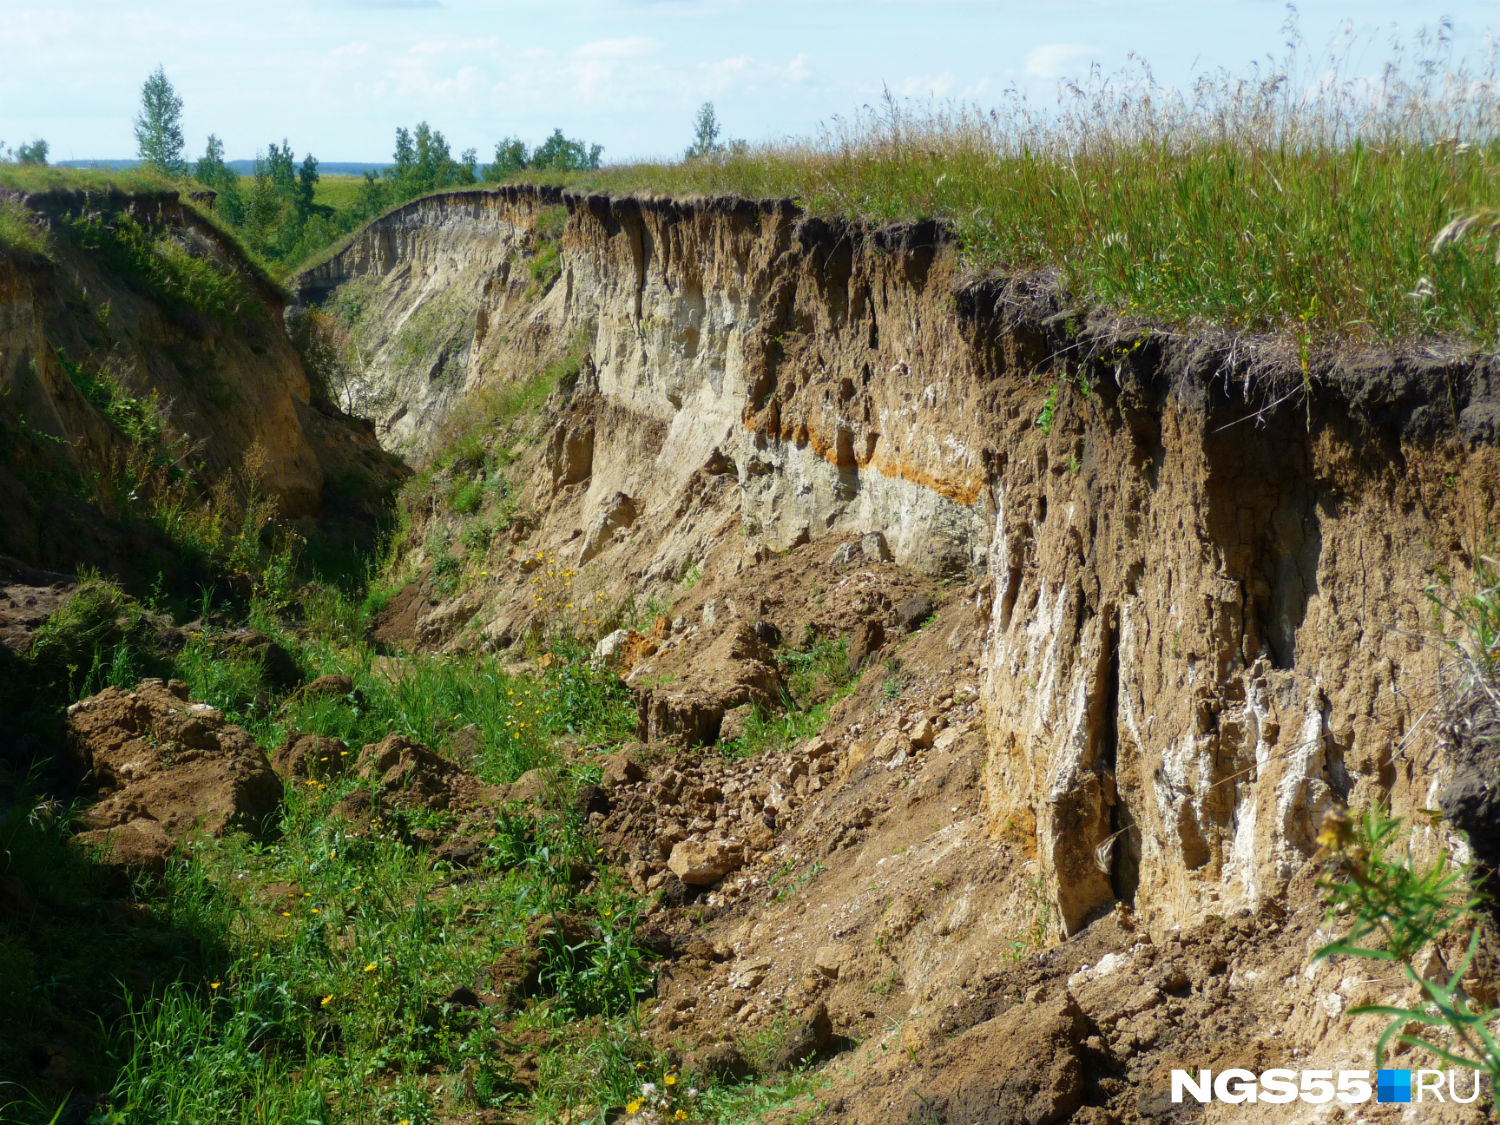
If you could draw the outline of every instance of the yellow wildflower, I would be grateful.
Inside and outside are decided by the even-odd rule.
[[[217,991],[221,986],[221,981],[211,981],[209,987],[213,990]]]
[[[328,994],[322,998],[320,1002],[321,1006],[328,1006],[334,998],[334,994]]]
[[[371,962],[364,967],[363,972],[368,973],[374,972],[378,966],[375,962]]]

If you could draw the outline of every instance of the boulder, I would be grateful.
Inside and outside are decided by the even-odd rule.
[[[743,865],[744,855],[742,846],[736,842],[719,839],[699,841],[681,841],[674,846],[668,860],[668,867],[684,884],[699,886],[712,885]]]
[[[677,659],[687,674],[666,683],[651,683],[649,677],[637,689],[638,737],[649,742],[679,738],[690,746],[710,744],[719,739],[725,713],[747,703],[773,708],[782,698],[782,688],[773,653],[749,623],[742,622],[710,639],[705,646]]]

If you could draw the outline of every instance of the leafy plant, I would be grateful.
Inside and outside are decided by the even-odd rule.
[[[1389,1021],[1377,1044],[1377,1065],[1383,1066],[1392,1041],[1420,1048],[1451,1064],[1487,1073],[1493,1085],[1500,1080],[1500,1042],[1495,1025],[1500,1019],[1500,1010],[1476,1006],[1460,987],[1477,951],[1482,930],[1473,921],[1479,899],[1471,890],[1469,869],[1451,863],[1445,855],[1432,863],[1420,864],[1410,854],[1410,841],[1401,831],[1402,821],[1374,809],[1356,819],[1333,813],[1326,819],[1319,841],[1328,850],[1333,873],[1320,882],[1328,898],[1330,918],[1350,918],[1349,934],[1318,949],[1314,959],[1348,956],[1394,964],[1422,998],[1417,1005],[1365,1005],[1352,1008],[1350,1013],[1386,1016]],[[1469,925],[1472,929],[1465,950],[1445,983],[1426,977],[1413,966],[1420,950]],[[1407,1030],[1413,1022],[1428,1030],[1415,1033]]]

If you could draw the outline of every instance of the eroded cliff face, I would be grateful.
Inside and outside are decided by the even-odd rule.
[[[55,191],[16,197],[40,227],[50,230],[46,255],[0,250],[0,388],[10,454],[0,462],[2,553],[53,566],[102,565],[145,548],[115,522],[84,511],[94,498],[145,488],[144,476],[166,470],[161,451],[142,439],[147,429],[179,453],[180,466],[207,488],[229,478],[255,483],[290,518],[309,516],[324,510],[328,480],[373,496],[400,476],[399,466],[378,447],[367,425],[314,405],[307,375],[281,321],[286,297],[213,227],[168,191],[157,195]],[[234,307],[204,311],[202,295],[171,286],[192,274],[152,276],[144,265],[149,245],[162,245],[225,285]]]
[[[1470,355],[1278,354],[1275,343],[1166,334],[1084,316],[1043,279],[966,280],[952,239],[930,223],[877,231],[807,218],[785,201],[625,199],[508,189],[423,199],[374,224],[341,253],[299,280],[304,299],[360,291],[381,310],[385,349],[436,300],[467,310],[442,347],[447,382],[389,363],[357,379],[390,443],[421,453],[468,397],[523,375],[538,356],[581,334],[590,349],[576,388],[561,401],[539,491],[559,528],[574,526],[580,580],[617,592],[674,579],[692,559],[728,558],[730,531],[741,532],[736,565],[823,535],[880,530],[900,565],[976,586],[984,629],[981,691],[988,749],[983,792],[991,835],[1035,856],[1064,934],[1123,902],[1157,934],[1231,909],[1274,901],[1306,866],[1325,810],[1388,800],[1399,814],[1427,806],[1444,763],[1416,732],[1433,701],[1443,656],[1423,592],[1436,571],[1466,575],[1500,495],[1500,380],[1493,361]],[[494,578],[488,607],[467,606],[497,643],[520,637],[528,611],[522,575]],[[555,279],[528,268],[539,249],[538,223],[567,207]]]

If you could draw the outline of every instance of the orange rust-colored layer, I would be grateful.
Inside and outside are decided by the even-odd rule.
[[[947,499],[966,505],[976,503],[984,484],[977,475],[965,480],[956,480],[933,473],[903,458],[882,454],[871,456],[855,456],[854,463],[860,469],[872,468],[887,478],[904,480],[935,492]],[[815,454],[830,464],[838,466],[836,446],[823,432],[809,428],[805,422],[782,425],[776,435],[781,441],[811,448]],[[754,431],[770,429],[756,424],[757,417],[764,417],[767,412],[744,421],[746,428]]]

